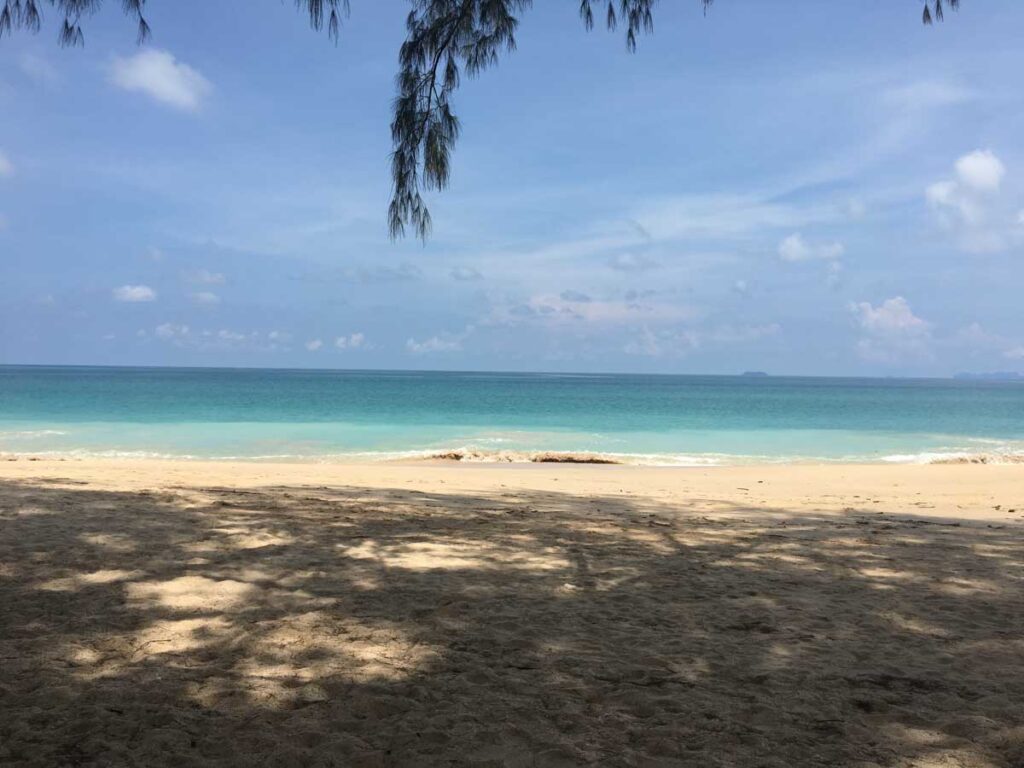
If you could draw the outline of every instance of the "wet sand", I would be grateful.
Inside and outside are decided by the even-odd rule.
[[[811,466],[675,469],[608,466],[301,465],[24,459],[0,462],[0,765],[559,766],[563,765],[1011,767],[1024,763],[1024,466]]]

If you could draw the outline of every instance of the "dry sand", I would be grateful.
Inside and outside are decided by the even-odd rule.
[[[333,466],[103,461],[0,461],[0,765],[158,765],[795,766],[1024,766],[1024,466],[758,467],[704,470],[553,466]]]

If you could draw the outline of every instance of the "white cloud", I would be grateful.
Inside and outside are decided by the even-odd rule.
[[[840,213],[833,203],[798,206],[776,202],[775,195],[723,195],[713,194],[680,197],[664,200],[637,212],[633,217],[648,233],[654,242],[680,238],[697,237],[720,238],[732,237],[768,228],[796,228],[820,221],[835,220]]]
[[[438,336],[434,336],[421,342],[417,341],[413,338],[409,338],[406,343],[407,350],[414,354],[423,354],[458,351],[462,349],[462,342],[458,339],[446,339]]]
[[[220,298],[216,293],[206,291],[192,293],[190,296],[194,303],[206,306],[214,306],[220,303]]]
[[[189,335],[190,330],[187,325],[179,325],[171,323],[165,323],[156,327],[154,331],[154,335],[163,340],[178,340]]]
[[[482,279],[482,274],[475,268],[468,266],[457,266],[451,269],[450,274],[451,278],[458,281],[476,281]]]
[[[960,348],[975,356],[982,355],[990,356],[996,353],[1007,360],[1024,360],[1024,345],[1019,344],[1019,337],[1013,338],[997,333],[988,331],[979,322],[974,322],[960,329],[947,341],[950,345]]]
[[[972,253],[999,252],[1021,237],[1014,225],[1022,222],[1019,212],[1015,223],[1013,211],[998,193],[1007,170],[999,158],[989,150],[976,150],[958,158],[954,164],[955,178],[937,181],[925,189],[925,200],[936,213],[940,224],[956,234],[959,248]]]
[[[969,187],[981,191],[997,191],[1005,174],[1005,168],[1002,162],[989,150],[976,150],[959,158],[955,164],[955,169],[960,182]]]
[[[901,295],[886,300],[876,307],[867,302],[855,303],[851,309],[856,313],[860,326],[870,333],[883,335],[896,333],[900,334],[911,333],[917,334],[928,331],[929,323],[914,315],[907,301]]]
[[[847,202],[846,209],[849,216],[854,219],[861,219],[866,215],[868,210],[867,205],[864,201],[858,198],[852,198]]]
[[[338,336],[335,340],[335,347],[339,349],[357,349],[365,345],[365,335],[359,331],[346,336]]]
[[[247,335],[226,329],[223,329],[217,332],[216,337],[220,340],[227,343],[237,343],[246,340]]]
[[[220,285],[226,282],[225,276],[221,273],[215,273],[205,269],[199,269],[184,276],[186,280],[193,283],[203,285]]]
[[[582,300],[586,295],[573,291],[568,291],[558,295],[542,294],[531,297],[525,304],[495,307],[489,320],[493,324],[499,325],[540,324],[544,326],[573,325],[583,322],[598,325],[623,325],[636,327],[640,325],[660,325],[692,319],[695,313],[692,307],[677,303],[645,301],[646,297],[637,295],[627,300]]]
[[[155,300],[157,296],[156,292],[148,286],[144,285],[124,285],[113,289],[113,296],[116,301],[130,303],[150,302]]]
[[[782,328],[776,323],[741,326],[727,325],[701,329],[695,328],[672,328],[652,329],[646,325],[641,328],[639,336],[627,343],[623,348],[624,352],[631,355],[650,357],[680,357],[707,345],[715,346],[755,342],[778,334]]]
[[[320,339],[316,339],[305,342],[305,347],[308,351],[313,352],[319,350],[323,345],[323,341]]]
[[[908,302],[901,296],[896,296],[874,306],[868,302],[851,303],[850,308],[862,332],[862,336],[857,345],[858,352],[865,359],[882,362],[897,362],[908,357],[930,357],[931,324],[914,314]]]
[[[667,329],[653,330],[647,326],[643,326],[638,337],[626,344],[622,350],[627,354],[636,356],[653,357],[675,357],[682,356],[700,347],[700,338],[696,331],[690,330],[671,330]]]
[[[240,348],[258,351],[274,351],[290,349],[288,345],[292,338],[292,333],[274,330],[265,333],[260,331],[241,332],[229,329],[212,330],[208,329],[193,331],[187,326],[165,323],[153,332],[156,337],[173,342],[176,346],[189,347],[205,350],[215,350],[227,348]],[[146,332],[140,332],[140,336],[144,337]]]
[[[957,182],[949,180],[944,180],[932,184],[927,187],[925,191],[926,200],[933,205],[941,205],[952,206],[956,204],[958,188]]]
[[[956,105],[973,99],[976,95],[971,91],[955,83],[935,80],[922,80],[887,89],[883,94],[883,99],[893,106],[916,111]]]
[[[829,243],[809,244],[800,233],[793,233],[782,240],[778,247],[779,256],[786,262],[799,262],[815,260],[833,261],[841,258],[845,250],[843,245],[837,241]]]
[[[115,57],[110,70],[110,82],[126,91],[141,92],[164,104],[183,111],[198,111],[203,100],[212,91],[212,85],[200,72],[177,60],[170,52],[149,48],[129,57]]]
[[[474,326],[470,325],[461,332],[456,334],[448,333],[439,334],[420,342],[410,337],[406,343],[406,349],[411,353],[416,355],[459,351],[463,350],[463,343],[475,330]]]
[[[0,178],[6,178],[14,175],[14,166],[6,154],[0,149]]]
[[[973,322],[968,325],[958,330],[955,336],[955,340],[960,343],[977,346],[988,345],[998,338],[984,329],[980,323]]]
[[[54,85],[59,79],[59,75],[55,67],[47,60],[30,53],[25,53],[18,59],[18,66],[22,73],[37,83],[43,85]]]
[[[609,267],[616,270],[626,272],[638,272],[647,270],[658,266],[656,261],[646,256],[637,254],[630,252],[622,252],[614,255],[608,259],[607,263]]]
[[[795,233],[785,238],[780,244],[778,248],[779,255],[783,260],[790,261],[802,261],[811,258],[810,250],[799,233]]]

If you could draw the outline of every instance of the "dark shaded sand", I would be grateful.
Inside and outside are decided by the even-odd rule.
[[[1024,468],[944,467],[833,470],[795,467],[698,472],[589,467],[359,469],[249,466],[15,462],[0,472],[0,764],[7,766],[407,766],[909,766],[986,768],[1024,766],[1024,560]]]

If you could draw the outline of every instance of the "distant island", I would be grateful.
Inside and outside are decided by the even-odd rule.
[[[745,371],[741,376],[748,377],[767,377],[769,374],[765,372],[761,371]]]
[[[980,381],[1024,381],[1024,377],[1021,373],[1009,371],[999,371],[995,372],[980,373],[972,372],[963,372],[955,374],[953,378],[957,380]]]

